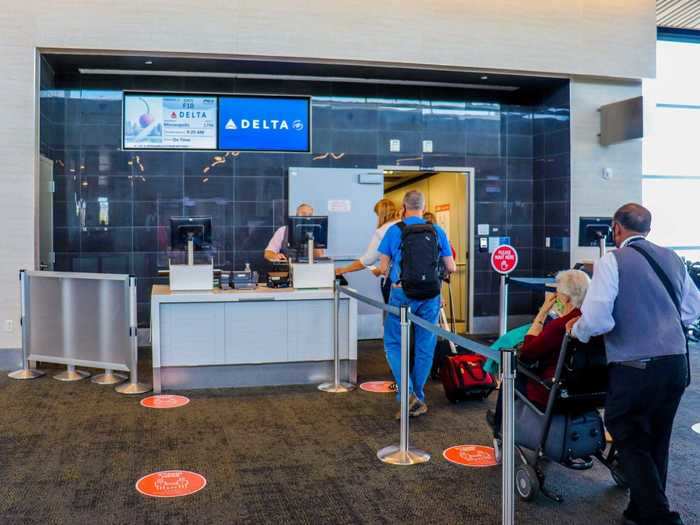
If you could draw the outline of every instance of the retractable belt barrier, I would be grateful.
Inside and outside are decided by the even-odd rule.
[[[385,304],[360,294],[351,288],[343,287],[336,280],[334,291],[336,299],[340,293],[400,318],[401,328],[401,385],[408,385],[410,323],[412,322],[434,334],[470,351],[492,359],[501,365],[502,375],[503,402],[502,441],[503,452],[502,457],[502,524],[512,525],[514,521],[514,472],[515,468],[514,435],[514,424],[515,378],[516,362],[515,353],[511,348],[498,351],[479,343],[448,331],[411,313],[407,304],[399,307]],[[426,452],[409,446],[408,388],[400,388],[401,409],[400,414],[400,441],[398,446],[394,445],[381,449],[377,455],[383,462],[399,465],[410,465],[427,462],[431,456]],[[334,300],[335,312],[333,318],[336,325],[334,329],[335,384],[338,385],[339,357],[337,347],[338,300]]]

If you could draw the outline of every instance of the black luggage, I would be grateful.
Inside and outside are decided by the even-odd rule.
[[[596,410],[591,410],[576,414],[553,414],[548,436],[543,451],[545,456],[556,462],[564,463],[583,458],[588,458],[603,450],[606,445],[602,418]],[[542,433],[545,422],[545,418],[531,409],[526,403],[518,399],[515,404],[515,427],[516,431],[515,440],[516,444],[531,450],[538,450]]]

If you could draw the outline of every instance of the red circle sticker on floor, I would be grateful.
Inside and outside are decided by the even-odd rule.
[[[460,465],[471,467],[488,467],[497,465],[494,449],[490,447],[477,445],[461,445],[448,448],[443,453],[444,458],[453,463]]]
[[[371,381],[360,384],[360,388],[365,391],[369,392],[378,393],[391,393],[396,391],[395,383],[392,381]]]
[[[141,405],[146,408],[165,409],[181,407],[188,404],[190,400],[187,397],[178,395],[155,395],[144,398],[140,402]]]
[[[136,484],[137,491],[146,496],[165,498],[187,496],[195,493],[203,489],[207,483],[205,478],[199,474],[193,472],[180,470],[172,470],[153,473],[139,479]]]
[[[691,428],[693,431],[699,434],[700,434],[700,423],[696,423],[698,424],[694,424]]]

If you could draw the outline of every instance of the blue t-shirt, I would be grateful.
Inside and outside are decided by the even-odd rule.
[[[391,263],[390,278],[393,283],[399,282],[400,278],[401,241],[402,233],[398,225],[393,225],[387,231],[377,250],[382,254],[391,257]],[[442,228],[437,225],[433,225],[437,233],[441,257],[452,256],[450,244],[446,234]],[[419,217],[408,217],[403,220],[406,225],[419,224],[424,224],[427,222]]]

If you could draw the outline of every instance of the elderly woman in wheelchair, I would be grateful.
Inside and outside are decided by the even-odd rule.
[[[533,322],[519,350],[515,408],[516,448],[522,464],[516,469],[516,489],[521,498],[528,501],[534,499],[540,491],[558,502],[562,497],[549,491],[544,486],[545,477],[540,462],[544,457],[570,468],[580,470],[592,467],[594,455],[610,469],[617,484],[624,487],[624,479],[619,468],[614,447],[605,455],[606,442],[602,420],[597,410],[603,406],[607,387],[605,349],[601,338],[592,339],[587,345],[571,339],[566,334],[566,323],[578,316],[590,281],[586,274],[578,270],[567,270],[556,276],[556,294],[548,295]],[[501,394],[495,411],[487,412],[487,421],[494,431],[496,455],[500,458]]]

